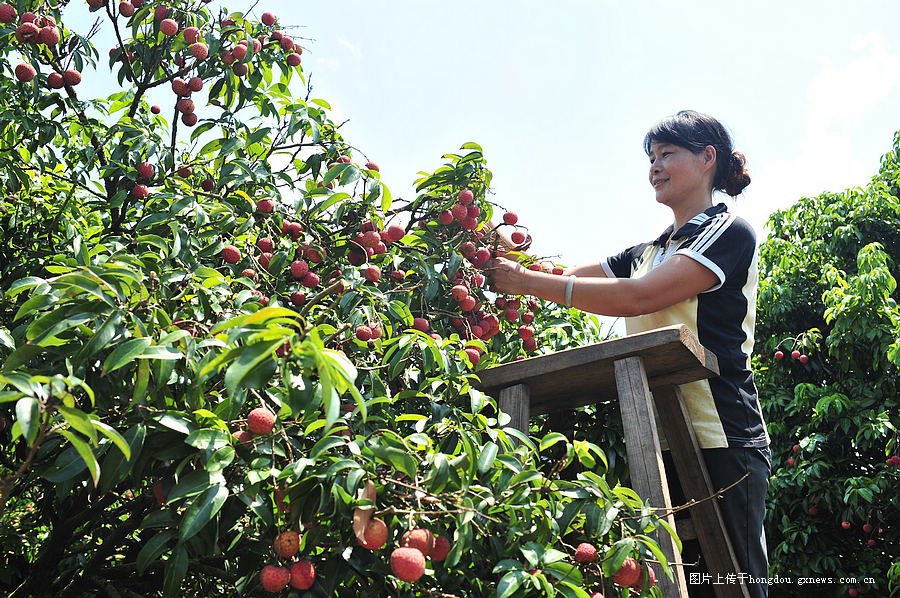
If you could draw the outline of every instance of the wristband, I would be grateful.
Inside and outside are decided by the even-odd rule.
[[[570,275],[566,283],[564,296],[565,298],[565,307],[572,307],[572,294],[576,277],[575,275]]]

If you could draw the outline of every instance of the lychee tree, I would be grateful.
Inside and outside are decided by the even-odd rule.
[[[380,179],[380,166],[345,139],[324,100],[314,98],[303,71],[301,42],[276,15],[215,9],[203,1],[89,0],[98,24],[86,33],[65,26],[66,3],[26,1],[0,3],[0,366],[0,586],[9,596],[162,595],[234,596],[268,591],[347,596],[427,595],[518,596],[660,595],[652,581],[668,568],[651,534],[662,529],[654,511],[619,481],[607,458],[622,449],[534,425],[530,436],[509,428],[494,399],[475,389],[477,371],[495,364],[602,338],[598,321],[559,307],[517,297],[496,297],[484,289],[484,271],[497,242],[489,221],[525,231],[510,215],[496,218],[490,195],[491,174],[478,144],[466,143],[433,172],[419,174],[416,198],[395,200]],[[110,52],[96,48],[99,39],[114,39]]]
[[[879,171],[865,187],[800,199],[794,206],[771,215],[768,224],[772,233],[762,246],[755,371],[772,442],[774,467],[771,482],[767,525],[772,576],[832,578],[829,590],[842,597],[868,591],[874,595],[888,595],[889,578],[900,588],[900,496],[897,491],[900,474],[900,314],[896,281],[900,259],[900,136],[895,136],[893,149],[883,157]],[[822,595],[822,585],[806,589],[790,586],[790,596]],[[858,581],[841,583],[841,578],[854,578]]]

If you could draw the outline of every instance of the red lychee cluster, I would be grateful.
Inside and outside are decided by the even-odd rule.
[[[272,593],[279,593],[289,586],[299,590],[308,590],[315,584],[315,568],[312,562],[306,559],[302,559],[291,563],[289,567],[278,565],[268,564],[260,571],[260,584],[265,591]]]
[[[613,578],[616,584],[623,587],[641,588],[645,585],[644,574],[644,569],[638,561],[631,557],[626,557],[622,565]],[[655,573],[652,568],[647,566],[649,586],[652,587],[655,585]]]
[[[276,420],[276,415],[268,409],[263,407],[259,407],[250,411],[247,418],[247,428],[238,431],[233,434],[239,444],[245,447],[252,447],[256,436],[264,436],[272,433],[274,429]]]
[[[809,356],[805,354],[800,351],[795,349],[791,353],[791,358],[798,361],[802,364],[806,364],[809,360]],[[773,355],[775,359],[779,361],[783,359],[785,355],[781,349],[777,349]]]
[[[52,48],[59,46],[61,41],[61,34],[54,18],[50,15],[39,15],[29,11],[23,13],[20,18],[14,34],[15,40],[20,44],[27,44]],[[47,77],[47,86],[52,89],[60,89],[66,86],[77,86],[83,78],[79,70],[67,69],[61,72],[52,72]],[[23,62],[14,67],[14,73],[17,80],[24,83],[29,83],[37,77],[38,69],[32,64]],[[0,3],[0,23],[9,24],[16,22],[17,10],[10,3]]]
[[[190,128],[197,124],[198,119],[195,102],[191,98],[192,93],[201,91],[203,88],[203,81],[199,76],[194,76],[187,79],[179,77],[172,79],[171,84],[172,91],[176,96],[176,109],[181,115],[181,122]]]
[[[463,229],[473,231],[479,226],[479,217],[481,214],[481,208],[474,203],[474,193],[469,189],[462,189],[457,195],[457,202],[448,209],[438,214],[437,219],[441,225],[448,226],[455,222],[459,224]]]
[[[436,536],[430,530],[423,528],[415,528],[407,531],[403,534],[397,547],[392,550],[390,557],[390,566],[393,574],[402,580],[411,583],[418,581],[424,574],[427,559],[437,563],[445,560],[452,547],[448,539],[440,535]],[[388,526],[381,520],[373,517],[366,525],[360,545],[370,550],[378,550],[386,545],[389,535]]]
[[[273,29],[278,19],[271,12],[265,12],[261,17],[261,23],[269,30],[260,32],[256,38],[246,39],[244,30],[235,26],[234,20],[230,18],[223,19],[220,24],[225,35],[222,44],[223,49],[220,55],[223,64],[230,66],[233,73],[239,77],[246,76],[249,72],[253,57],[266,49],[271,48],[285,52],[285,64],[291,67],[298,67],[301,63],[302,47],[291,38],[279,30]],[[232,46],[230,37],[239,38]]]

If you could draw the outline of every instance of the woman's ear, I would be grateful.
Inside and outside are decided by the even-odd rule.
[[[703,153],[703,157],[705,166],[714,168],[716,164],[717,152],[716,148],[712,145],[707,145],[704,149]]]

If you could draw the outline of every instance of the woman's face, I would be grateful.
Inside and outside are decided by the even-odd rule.
[[[710,194],[712,177],[715,170],[715,149],[708,145],[703,152],[696,154],[687,148],[664,142],[652,142],[650,148],[650,159],[649,180],[655,191],[657,202],[672,207],[683,202],[704,198]]]

